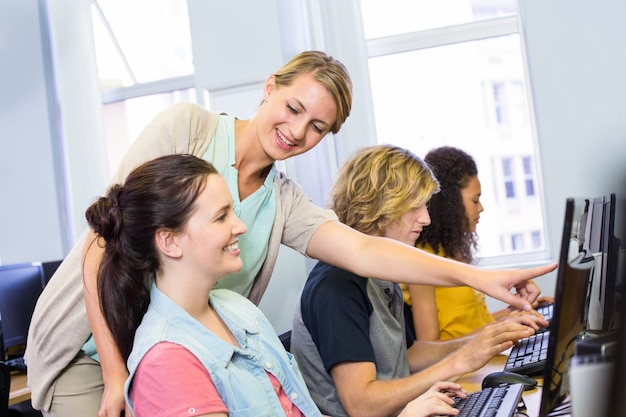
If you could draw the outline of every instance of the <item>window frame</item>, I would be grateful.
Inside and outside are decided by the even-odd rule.
[[[478,265],[485,267],[495,267],[499,268],[542,265],[550,258],[549,235],[545,199],[541,180],[540,149],[537,142],[537,131],[535,119],[534,104],[531,91],[528,64],[523,37],[520,28],[520,18],[519,14],[512,16],[498,17],[434,29],[429,29],[378,38],[367,39],[363,37],[366,47],[366,54],[368,59],[395,54],[497,37],[516,34],[520,36],[523,71],[527,86],[526,95],[528,106],[528,120],[533,148],[533,162],[534,166],[533,175],[535,189],[533,198],[539,199],[542,218],[542,228],[544,247],[540,249],[531,248],[527,251],[510,254],[497,255],[479,259]]]

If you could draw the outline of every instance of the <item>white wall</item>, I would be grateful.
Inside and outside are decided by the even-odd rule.
[[[626,33],[622,28],[626,18],[626,2],[619,0],[520,0],[520,9],[536,120],[538,141],[541,159],[549,236],[554,259],[558,257],[566,197],[594,197],[616,192],[618,199],[618,231],[625,243],[624,222],[626,191],[626,100]],[[537,281],[546,293],[553,294],[554,280],[542,279]]]
[[[0,135],[0,261],[6,263],[55,260],[63,258],[85,226],[84,211],[97,195],[101,194],[108,182],[102,130],[101,103],[93,47],[89,0],[0,0]]]
[[[67,193],[66,198],[69,220],[65,230],[70,241],[66,253],[86,227],[85,210],[97,197],[104,193],[109,177],[106,161],[103,157],[107,153],[104,141],[101,95],[95,57],[91,16],[91,0],[38,0],[47,4],[50,36],[52,43],[52,60],[57,100],[59,104],[58,122],[62,133],[57,145],[62,151],[63,172]]]
[[[0,262],[5,264],[40,260],[44,261],[62,257],[66,235],[62,234],[66,219],[63,214],[63,195],[62,180],[57,177],[57,161],[53,156],[59,151],[53,142],[59,138],[55,98],[55,90],[51,75],[51,66],[45,59],[51,52],[45,25],[45,13],[40,2],[33,0],[20,1],[0,0],[0,7]]]

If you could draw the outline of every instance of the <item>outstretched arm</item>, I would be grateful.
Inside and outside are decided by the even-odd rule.
[[[515,307],[521,310],[530,310],[531,304],[539,296],[539,289],[532,279],[552,271],[556,268],[556,264],[522,270],[487,270],[438,256],[388,238],[368,236],[336,221],[331,221],[320,226],[311,238],[307,250],[307,255],[362,276],[410,284],[421,284],[447,286],[466,285]],[[510,292],[515,287],[516,295]]]
[[[88,317],[94,338],[103,374],[104,390],[98,417],[119,417],[121,412],[125,410],[125,415],[130,416],[130,412],[126,407],[124,395],[124,384],[129,374],[125,364],[111,334],[100,309],[97,285],[98,268],[104,251],[102,243],[94,233],[90,232],[87,238],[83,252],[83,261],[84,295]]]

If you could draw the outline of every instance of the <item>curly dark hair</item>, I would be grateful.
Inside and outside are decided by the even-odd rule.
[[[433,195],[429,203],[429,212],[431,219],[431,224],[423,230],[416,243],[418,247],[430,246],[436,254],[442,251],[445,256],[462,262],[469,263],[473,262],[473,255],[477,247],[478,238],[475,232],[470,231],[470,227],[462,197],[461,190],[467,186],[470,179],[477,176],[477,168],[474,160],[469,154],[457,148],[445,146],[431,150],[424,159],[431,168],[440,184],[440,192]]]

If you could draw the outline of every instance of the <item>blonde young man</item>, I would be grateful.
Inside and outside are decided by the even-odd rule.
[[[363,277],[320,261],[309,275],[294,315],[291,347],[312,396],[323,414],[335,416],[396,416],[406,404],[425,391],[437,381],[453,380],[484,365],[495,355],[509,348],[519,339],[530,335],[546,321],[530,314],[487,326],[478,336],[447,342],[414,342],[406,333],[402,293],[398,284],[388,281]],[[360,149],[343,167],[333,189],[332,208],[342,222],[366,234],[391,239],[412,246],[430,220],[426,204],[438,188],[438,183],[428,166],[410,151],[387,144]]]

